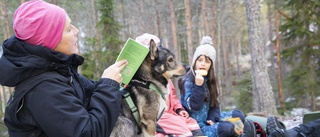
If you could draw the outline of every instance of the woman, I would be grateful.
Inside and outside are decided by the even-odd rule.
[[[236,135],[240,135],[243,129],[244,115],[240,110],[235,110],[228,112],[220,112],[220,108],[218,100],[218,94],[217,81],[215,77],[214,70],[214,65],[216,56],[216,52],[213,46],[212,40],[210,36],[206,36],[202,38],[201,44],[196,50],[193,57],[192,64],[189,71],[183,78],[179,80],[179,86],[181,93],[181,102],[185,109],[189,112],[190,116],[196,120],[200,126],[204,134],[209,137],[214,137],[218,136],[223,137],[232,137]],[[199,70],[207,72],[207,74],[201,75]]]
[[[77,70],[78,66],[82,64],[84,60],[79,54],[79,49],[77,43],[77,35],[79,31],[76,27],[71,24],[71,21],[64,9],[52,4],[39,0],[31,0],[20,5],[14,13],[13,27],[15,35],[3,42],[3,55],[0,60],[0,83],[5,86],[14,86],[15,90],[7,104],[4,122],[8,128],[9,135],[15,137],[33,136],[70,137],[104,137],[109,136],[118,117],[122,98],[119,91],[119,83],[123,80],[120,71],[127,65],[127,61],[123,60],[112,65],[104,71],[99,81],[91,81],[79,74]]]

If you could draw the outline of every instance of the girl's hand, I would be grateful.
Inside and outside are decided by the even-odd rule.
[[[188,118],[189,116],[188,112],[184,110],[183,110],[179,112],[179,115],[183,117]]]
[[[206,120],[207,124],[212,125],[214,125],[214,122],[211,120],[207,120],[207,122]]]
[[[204,82],[204,77],[197,71],[195,71],[196,74],[195,79],[195,83],[197,86],[201,86]]]
[[[118,82],[119,83],[121,83],[122,79],[122,75],[121,73],[122,69],[129,63],[125,60],[120,60],[122,61],[119,61],[110,66],[106,69],[104,71],[101,77],[102,78],[109,78]]]

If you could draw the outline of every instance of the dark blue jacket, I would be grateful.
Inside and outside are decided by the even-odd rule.
[[[179,89],[184,92],[181,95],[181,102],[185,109],[189,112],[190,116],[194,118],[198,123],[201,127],[206,125],[206,121],[209,120],[213,120],[211,121],[216,122],[220,121],[220,106],[216,107],[211,107],[209,101],[210,103],[210,94],[207,87],[206,82],[204,82],[202,86],[197,86],[194,81],[195,78],[191,70],[182,78],[181,79],[180,84],[183,89]],[[206,76],[204,80],[207,80]],[[207,97],[207,100],[204,99]]]
[[[122,99],[119,90],[119,84],[114,80],[102,78],[98,81],[91,81],[77,73],[78,66],[82,64],[84,60],[81,56],[75,54],[68,56],[62,53],[53,51],[42,46],[36,46],[28,44],[20,40],[14,36],[3,42],[3,55],[0,60],[0,84],[6,86],[12,86],[16,87],[7,105],[4,122],[8,128],[10,137],[50,136],[51,137],[108,137],[111,132],[119,114]]]

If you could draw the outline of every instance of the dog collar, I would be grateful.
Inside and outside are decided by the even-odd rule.
[[[137,79],[132,79],[129,84],[130,85],[138,85],[143,87],[146,88],[150,89],[155,92],[161,95],[162,98],[165,99],[164,94],[153,84],[149,81],[145,81]]]

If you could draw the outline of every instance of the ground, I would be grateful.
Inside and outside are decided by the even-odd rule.
[[[284,115],[280,115],[276,116],[280,122],[281,121],[284,124],[287,130],[298,126],[303,123],[303,117],[306,113],[310,113],[311,111],[309,109],[303,108],[293,108],[292,110],[284,113]],[[253,115],[257,116],[266,117],[271,116],[264,113],[249,113],[246,115]]]
[[[286,129],[290,129],[303,123],[303,116],[308,113],[313,112],[306,108],[294,108],[289,112],[285,113],[285,115],[279,117],[279,121],[281,121],[285,124],[286,128]]]
[[[278,119],[280,121],[285,125],[286,129],[290,129],[294,127],[298,126],[298,125],[303,123],[303,117],[304,113],[306,113],[311,112],[304,109],[296,108],[298,109],[292,109],[294,110],[289,113],[291,114],[287,114],[283,116],[276,116]],[[9,137],[6,126],[5,126],[3,122],[0,122],[0,137]]]
[[[300,125],[298,124],[302,124],[302,121],[303,117],[301,116],[289,116],[291,117],[285,116],[280,116],[278,120],[283,122],[286,127],[286,129],[290,129],[294,127]]]

